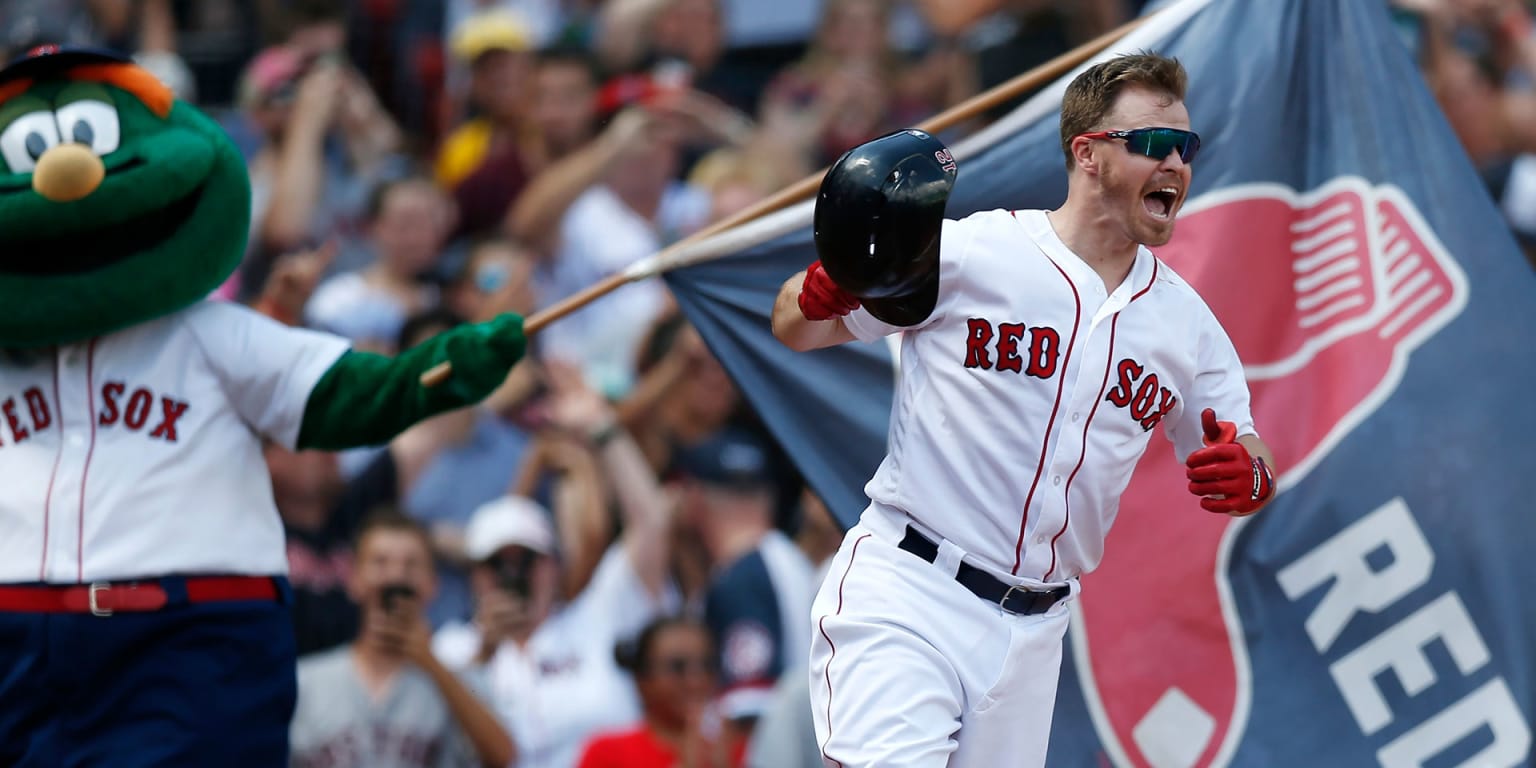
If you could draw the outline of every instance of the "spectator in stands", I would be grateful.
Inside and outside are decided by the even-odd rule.
[[[533,121],[535,60],[530,35],[523,22],[514,15],[492,11],[468,17],[454,32],[452,54],[469,67],[468,106],[472,117],[449,135],[436,157],[436,180],[451,192],[460,209],[458,235],[481,236],[496,233],[508,211],[540,163],[539,135]]]
[[[620,419],[631,430],[650,464],[659,475],[673,469],[675,453],[681,448],[707,440],[739,418],[744,405],[739,391],[698,334],[679,312],[675,310],[653,324],[647,335],[640,354],[638,383],[619,407]]]
[[[755,108],[758,84],[752,74],[724,59],[724,25],[719,0],[613,0],[602,7],[599,18],[598,55],[600,61],[609,72],[628,74],[644,73],[665,78],[679,78],[690,87],[719,99],[734,109],[749,112]]]
[[[298,768],[345,766],[372,768],[376,766],[482,766],[498,768],[509,765],[516,755],[514,743],[489,706],[472,690],[480,684],[449,671],[431,652],[431,635],[422,609],[434,589],[429,538],[419,525],[395,511],[370,518],[358,536],[356,564],[348,587],[363,616],[361,631],[351,645],[306,658],[298,667],[298,695],[291,735],[292,764]]]
[[[464,553],[464,529],[474,509],[505,494],[528,450],[532,437],[523,427],[503,417],[491,399],[478,405],[445,413],[412,427],[391,441],[388,452],[395,474],[401,508],[429,529],[437,562],[437,588],[435,598],[427,604],[428,618],[434,627],[470,618],[471,604],[468,577],[469,563]],[[461,323],[460,317],[442,310],[431,310],[408,319],[402,332],[401,350]]]
[[[1394,0],[1394,15],[1409,46],[1422,66],[1426,80],[1460,141],[1497,201],[1529,258],[1536,264],[1536,42],[1530,9],[1519,0]]]
[[[443,16],[442,28],[449,31],[456,30],[469,17],[490,12],[498,12],[516,16],[525,25],[529,38],[536,47],[543,48],[559,43],[566,29],[568,0],[445,0],[441,3]]]
[[[438,285],[428,280],[438,265],[444,241],[452,227],[453,207],[435,184],[423,177],[410,176],[384,182],[374,190],[366,210],[367,230],[375,260],[363,270],[333,276],[320,285],[306,310],[311,325],[350,338],[357,347],[391,353],[405,319],[437,305],[440,300]]]
[[[536,92],[533,118],[542,144],[542,162],[549,163],[568,156],[588,143],[597,134],[598,122],[597,92],[600,79],[596,64],[585,50],[572,47],[555,47],[539,53],[536,76]]]
[[[338,267],[352,270],[366,263],[358,226],[371,190],[382,180],[401,173],[400,132],[361,77],[335,53],[313,58],[293,47],[268,48],[249,63],[239,96],[246,117],[255,127],[258,135],[248,161],[252,185],[252,214],[251,256],[241,274],[246,286],[259,289],[275,256],[300,248],[311,247],[332,236],[339,239]]]
[[[774,146],[762,141],[755,140],[746,146],[719,149],[709,154],[690,171],[689,181],[709,193],[711,201],[709,221],[715,223],[728,218],[773,195],[806,175],[810,170],[803,158],[790,153],[776,152]]]
[[[937,48],[920,62],[910,63],[889,43],[890,5],[886,0],[828,0],[814,39],[804,57],[774,80],[764,94],[760,110],[765,124],[773,127],[772,134],[797,143],[814,168],[830,164],[846,149],[900,127],[915,125],[949,104],[960,101],[973,90],[970,61],[950,47]]]
[[[171,0],[175,28],[176,50],[186,63],[194,77],[194,89],[201,107],[219,109],[235,106],[242,69],[260,48],[263,37],[264,15],[275,13],[270,6],[233,0]]]
[[[726,690],[721,702],[722,713],[743,736],[749,734],[754,721],[764,710],[779,677],[809,654],[812,566],[789,538],[775,528],[776,486],[769,450],[761,439],[743,430],[731,429],[680,452],[678,464],[685,490],[682,515],[696,529],[713,563],[713,577],[705,598],[704,615],[720,650],[722,682]]]
[[[814,729],[813,717],[807,706],[810,696],[807,660],[801,659],[780,678],[764,711],[753,730],[746,757],[748,768],[821,768],[823,760]],[[794,541],[816,569],[811,582],[813,591],[818,589],[845,534],[817,495],[807,489],[801,495],[801,522]]]
[[[545,260],[541,300],[550,304],[577,292],[651,254],[699,227],[707,214],[709,199],[702,191],[678,181],[684,132],[678,118],[634,105],[619,113],[598,140],[540,173],[514,207],[511,222],[513,236],[537,249]],[[542,335],[548,353],[582,366],[590,382],[610,397],[620,397],[633,386],[635,361],[643,335],[665,306],[665,287],[654,280],[624,286],[547,328]]]
[[[619,664],[634,677],[642,704],[643,720],[630,730],[599,735],[588,744],[577,768],[671,768],[676,765],[697,768],[730,768],[741,764],[741,742],[725,732],[713,707],[716,692],[718,659],[708,628],[695,619],[668,617],[651,622],[633,643],[620,644],[615,651]]]
[[[508,496],[476,510],[465,532],[465,553],[475,565],[470,580],[476,603],[474,623],[447,625],[434,641],[439,655],[455,669],[480,668],[489,676],[492,700],[520,746],[524,768],[573,765],[586,741],[596,732],[630,724],[641,716],[633,685],[614,664],[613,647],[618,641],[632,637],[654,617],[676,609],[676,598],[666,581],[670,509],[633,441],[624,433],[606,402],[581,383],[579,374],[556,367],[549,369],[551,425],[597,450],[621,514],[623,534],[607,550],[585,588],[573,600],[560,598],[566,553],[559,551],[549,513],[527,498]]]
[[[271,477],[274,500],[284,525],[289,576],[294,592],[292,614],[299,656],[326,649],[351,640],[357,631],[356,610],[345,590],[352,559],[352,535],[358,520],[345,520],[334,512],[344,487],[334,454],[320,451],[291,452],[270,443],[263,453]]]
[[[472,322],[487,320],[502,312],[511,312],[526,316],[533,311],[538,301],[533,282],[533,273],[536,257],[531,250],[511,240],[500,237],[489,237],[476,242],[470,246],[463,266],[448,288],[446,303],[455,314]]]

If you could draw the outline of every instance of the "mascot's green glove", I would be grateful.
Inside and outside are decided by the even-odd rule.
[[[503,382],[512,366],[522,358],[526,348],[522,316],[505,314],[486,322],[461,326],[434,336],[393,358],[349,350],[319,379],[308,400],[298,440],[299,449],[337,450],[384,443],[416,423],[437,414],[481,401]],[[445,361],[452,362],[452,376],[439,387],[425,387],[418,381],[422,373]]]

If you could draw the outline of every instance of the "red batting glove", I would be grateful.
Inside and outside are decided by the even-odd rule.
[[[802,315],[807,319],[813,321],[827,320],[833,317],[846,315],[860,306],[859,299],[836,285],[823,269],[819,260],[809,266],[803,283],[798,302]]]
[[[1201,507],[1212,512],[1246,515],[1255,512],[1275,491],[1272,472],[1262,458],[1252,457],[1244,446],[1235,440],[1235,423],[1216,420],[1213,410],[1207,409],[1202,412],[1203,440],[1206,446],[1190,454],[1186,462],[1189,492],[1201,498]]]

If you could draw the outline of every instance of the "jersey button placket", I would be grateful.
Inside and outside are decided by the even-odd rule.
[[[86,366],[78,345],[60,347],[56,366],[62,443],[50,484],[47,554],[45,579],[54,580],[62,579],[73,580],[78,570],[77,547],[80,523],[79,519],[81,480],[87,447],[89,422],[94,416],[90,411]]]

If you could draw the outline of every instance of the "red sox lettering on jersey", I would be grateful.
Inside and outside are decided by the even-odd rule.
[[[1270,184],[1231,187],[1191,202],[1181,217],[1178,234],[1160,253],[1167,262],[1199,276],[1203,285],[1241,284],[1254,290],[1207,295],[1245,360],[1256,414],[1271,427],[1265,438],[1284,470],[1281,487],[1293,486],[1396,388],[1410,352],[1459,313],[1466,300],[1466,279],[1402,192],[1345,176],[1304,194]],[[1225,766],[1241,738],[1250,695],[1244,635],[1225,583],[1226,547],[1244,523],[1175,518],[1161,513],[1187,496],[1181,479],[1157,470],[1170,459],[1155,446],[1124,493],[1125,519],[1113,536],[1116,555],[1094,574],[1092,597],[1081,602],[1076,642],[1079,668],[1101,738],[1118,764],[1148,765],[1150,755],[1179,754],[1182,766]],[[1145,602],[1143,585],[1149,569],[1182,597],[1176,601]],[[1243,258],[1212,258],[1217,243],[1254,243]],[[1189,632],[1188,627],[1226,624],[1225,632]],[[1114,640],[1135,635],[1134,647]]]
[[[103,409],[98,416],[97,423],[105,428],[117,425],[121,415],[121,424],[129,430],[137,432],[146,426],[150,413],[157,398],[151,390],[143,387],[133,388],[130,395],[128,386],[119,380],[105,383],[101,390]],[[176,424],[190,407],[188,403],[163,395],[158,397],[160,421],[147,435],[152,439],[161,439],[168,442],[177,442]],[[120,399],[123,403],[121,413],[118,408]]]
[[[120,424],[130,431],[144,431],[149,438],[173,443],[178,441],[177,425],[190,406],[186,402],[167,396],[156,397],[151,390],[141,387],[135,388],[130,392],[124,382],[108,382],[98,392],[104,407],[97,417],[97,423],[104,427]],[[0,412],[9,431],[9,443],[20,444],[35,435],[40,435],[53,426],[53,413],[56,409],[40,387],[30,387],[18,398],[11,395],[0,402]],[[158,414],[158,422],[150,422],[152,412]],[[0,448],[7,441],[0,435]],[[23,419],[22,407],[30,420]],[[150,424],[155,426],[145,431]]]
[[[283,534],[267,477],[248,468],[263,461],[261,437],[292,447],[313,384],[346,348],[345,340],[287,328],[239,307],[207,302],[165,317],[91,340],[52,348],[7,353],[0,357],[0,474],[8,490],[0,498],[0,517],[20,524],[0,540],[0,583],[101,581],[153,573],[285,573]],[[167,488],[196,487],[196,498],[209,500],[193,509],[162,510]],[[121,546],[135,540],[156,542],[151,548]],[[133,514],[140,508],[157,514]]]
[[[967,332],[964,367],[1018,373],[1046,380],[1055,374],[1060,354],[1060,333],[1051,327],[1027,327],[1022,323],[995,323],[983,318],[969,318],[967,322]],[[1159,386],[1158,376],[1133,358],[1124,358],[1115,367],[1115,387],[1106,395],[1106,400],[1118,407],[1128,409],[1131,416],[1146,432],[1152,430],[1179,402],[1177,396],[1165,386]],[[1024,357],[1020,357],[1020,343],[1027,334],[1029,341]],[[996,361],[994,370],[993,353]]]

